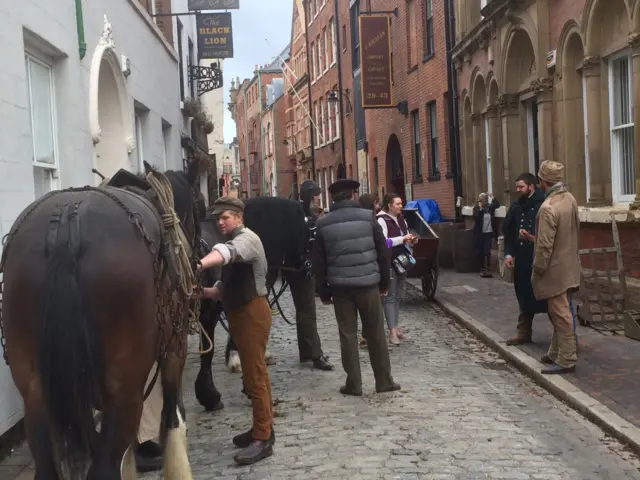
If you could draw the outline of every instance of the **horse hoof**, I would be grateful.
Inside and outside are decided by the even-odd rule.
[[[214,411],[222,409],[224,406],[221,401],[221,396],[215,387],[215,386],[211,377],[211,373],[200,372],[195,383],[195,391],[196,397],[200,405],[204,407],[206,411]]]
[[[231,354],[227,365],[231,373],[241,373],[242,369],[240,359],[238,353],[234,351]]]

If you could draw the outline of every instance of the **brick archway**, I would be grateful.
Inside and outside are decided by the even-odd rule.
[[[386,156],[386,172],[387,184],[386,188],[388,193],[395,193],[402,198],[403,204],[406,203],[405,192],[404,186],[405,182],[404,166],[402,150],[400,142],[398,138],[394,133],[389,138],[387,145]]]

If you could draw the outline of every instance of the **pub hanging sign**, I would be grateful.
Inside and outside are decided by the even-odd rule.
[[[359,17],[360,35],[361,74],[362,88],[362,108],[388,108],[393,107],[392,100],[392,76],[391,55],[390,18],[386,15],[368,15]]]
[[[217,13],[197,14],[196,19],[198,46],[198,59],[218,59],[233,58],[233,41],[231,13],[226,12],[224,13]]]
[[[218,10],[239,9],[239,0],[188,0],[188,9],[192,11],[207,10]]]

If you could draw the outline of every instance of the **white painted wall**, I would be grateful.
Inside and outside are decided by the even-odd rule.
[[[167,168],[181,169],[180,132],[183,120],[179,107],[179,83],[177,58],[172,46],[165,42],[156,26],[135,0],[83,0],[85,32],[87,52],[83,60],[79,59],[74,0],[21,0],[0,2],[0,124],[0,237],[6,234],[20,212],[35,198],[32,159],[33,153],[25,59],[25,37],[35,37],[33,48],[54,54],[53,64],[56,107],[55,111],[57,152],[59,161],[59,187],[95,184],[97,179],[93,173],[94,149],[89,124],[89,77],[93,54],[101,37],[105,13],[111,25],[117,54],[129,57],[131,64],[131,75],[125,80],[128,106],[132,114],[130,120],[133,131],[134,100],[147,109],[143,123],[143,157],[152,164],[161,167],[165,164],[165,145]],[[0,435],[22,417],[22,401],[15,389],[8,367],[0,359]],[[128,160],[133,169],[137,164],[137,151],[133,149]],[[163,123],[167,128],[163,137]]]
[[[219,88],[203,94],[201,98],[204,105],[208,113],[212,118],[214,126],[214,131],[208,135],[209,154],[216,154],[217,164],[217,179],[223,174],[223,164],[224,152],[226,147],[224,143],[224,113],[225,109],[224,100],[224,88]],[[203,66],[209,66],[213,60],[203,60],[199,63]],[[224,74],[224,60],[219,60],[220,66]]]

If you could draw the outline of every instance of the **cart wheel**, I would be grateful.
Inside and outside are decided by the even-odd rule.
[[[422,290],[423,294],[428,301],[432,301],[434,299],[437,287],[438,279],[438,272],[437,268],[432,266],[428,266],[426,273],[422,276]]]

